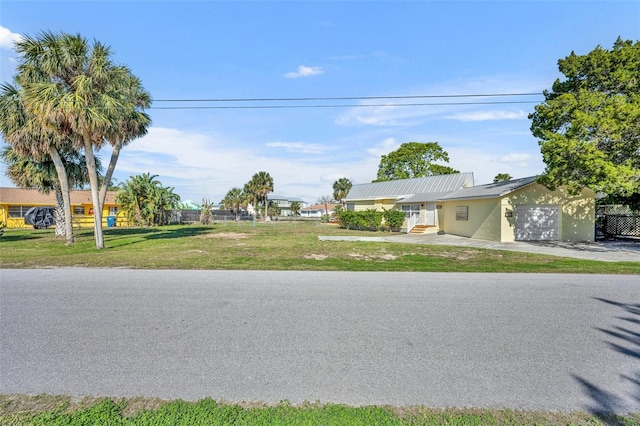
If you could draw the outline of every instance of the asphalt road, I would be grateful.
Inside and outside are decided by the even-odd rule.
[[[526,409],[609,411],[640,411],[640,280],[638,276],[515,274],[279,272],[225,271],[154,271],[72,268],[68,269],[0,270],[0,393],[58,394],[112,396],[150,396],[193,400],[205,397],[235,401],[319,401],[360,405],[375,404],[488,407]]]

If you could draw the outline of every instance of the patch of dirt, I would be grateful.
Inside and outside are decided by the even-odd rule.
[[[315,254],[308,254],[310,255],[306,255],[303,257],[307,259],[324,260],[328,258],[328,256],[327,255]]]
[[[437,255],[441,257],[454,259],[463,261],[475,258],[478,253],[477,251],[469,250],[470,251],[454,252],[442,252]]]
[[[398,256],[391,254],[383,254],[367,255],[363,255],[356,253],[349,253],[348,256],[354,259],[363,260],[394,260],[398,258]]]
[[[196,250],[188,250],[187,253],[192,253],[207,254],[207,252],[202,250],[194,249]]]
[[[249,237],[249,235],[244,233],[225,232],[223,233],[212,233],[203,235],[199,235],[194,238],[210,239],[208,238],[221,239],[232,239],[236,240],[245,239]]]

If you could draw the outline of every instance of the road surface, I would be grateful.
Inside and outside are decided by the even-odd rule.
[[[520,274],[209,271],[154,271],[107,269],[59,268],[31,270],[0,270],[0,393],[59,394],[109,396],[147,396],[193,400],[208,397],[233,401],[317,401],[362,405],[375,404],[491,407],[495,408],[640,412],[640,277],[632,276]]]

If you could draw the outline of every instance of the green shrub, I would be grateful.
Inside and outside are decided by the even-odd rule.
[[[392,230],[396,230],[402,227],[405,219],[405,213],[400,210],[393,209],[389,210],[385,210],[383,214],[384,221],[387,227],[388,227]]]
[[[348,229],[377,231],[381,226],[383,217],[383,213],[373,209],[369,209],[364,211],[352,211],[344,210],[339,213],[338,218],[339,224],[343,227]]]

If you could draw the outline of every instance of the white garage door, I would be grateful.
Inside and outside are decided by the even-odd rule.
[[[515,239],[519,241],[551,241],[558,240],[559,234],[558,206],[546,205],[547,206],[529,205],[516,205],[516,232]]]

